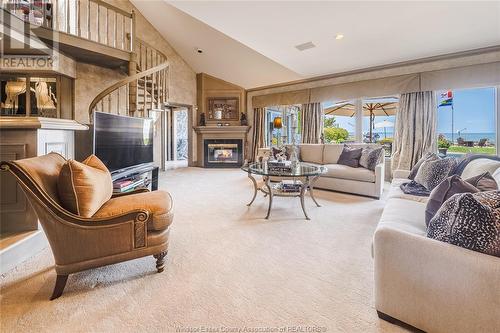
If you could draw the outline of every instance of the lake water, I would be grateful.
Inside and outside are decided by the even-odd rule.
[[[496,137],[495,133],[461,133],[460,136],[461,137],[466,141],[471,141],[478,142],[483,138],[488,138],[489,143],[494,145],[496,141]],[[450,141],[451,141],[452,137],[452,133],[438,133],[440,134],[444,134],[445,138]],[[378,131],[374,131],[374,133],[378,133],[380,135],[380,139],[384,139],[384,132],[382,131],[376,130]],[[392,131],[388,131],[386,132],[387,138],[393,138],[394,135]],[[456,132],[453,137],[455,142],[459,136]],[[353,137],[354,137],[354,133],[348,133]]]
[[[490,144],[495,144],[496,138],[496,137],[495,133],[461,133],[460,136],[461,137],[466,141],[472,141],[477,142],[481,140],[483,138],[487,138]],[[444,135],[446,139],[451,141],[452,137],[452,133],[439,133]],[[459,136],[456,132],[453,136],[455,143]]]

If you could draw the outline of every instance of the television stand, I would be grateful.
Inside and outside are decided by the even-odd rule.
[[[140,165],[138,166],[129,168],[125,170],[112,174],[113,188],[113,193],[123,193],[133,191],[133,190],[145,188],[155,192],[158,188],[158,183],[159,167],[151,165]]]

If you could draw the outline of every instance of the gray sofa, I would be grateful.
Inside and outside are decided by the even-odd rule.
[[[498,332],[500,328],[500,258],[473,251],[426,237],[425,212],[427,198],[407,195],[400,190],[399,185],[407,180],[408,171],[395,170],[394,176],[383,213],[374,235],[373,248],[375,283],[375,306],[381,318],[391,320],[396,319],[428,332]],[[489,171],[500,185],[500,162],[481,158],[469,162],[461,174],[464,179]]]

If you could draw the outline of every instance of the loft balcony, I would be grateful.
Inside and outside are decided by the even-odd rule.
[[[17,0],[1,0],[2,38],[2,52],[6,55],[33,55],[40,54],[40,48],[32,45],[46,45],[46,48],[56,50],[78,61],[90,63],[111,68],[123,67],[127,65],[134,47],[135,23],[135,16],[133,12],[129,13],[100,0],[41,0],[37,1]]]

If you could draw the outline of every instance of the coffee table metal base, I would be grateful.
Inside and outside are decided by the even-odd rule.
[[[301,177],[304,181],[301,187],[300,192],[285,192],[278,188],[278,186],[271,184],[270,176],[263,176],[264,184],[261,188],[259,188],[256,180],[249,171],[248,176],[251,180],[254,186],[254,191],[253,196],[251,200],[246,206],[251,206],[255,199],[259,190],[264,193],[264,196],[269,196],[269,201],[267,213],[265,219],[269,219],[271,212],[273,201],[274,196],[283,197],[299,197],[300,199],[302,209],[305,216],[306,220],[310,220],[306,210],[305,203],[305,196],[306,192],[309,192],[312,199],[317,206],[317,207],[321,207],[314,197],[314,189],[313,185],[319,176],[312,177],[308,176]]]

